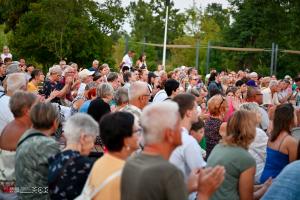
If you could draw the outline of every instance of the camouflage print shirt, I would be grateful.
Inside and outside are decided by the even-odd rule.
[[[39,135],[35,135],[25,140],[21,145],[17,147],[16,154],[16,163],[15,167],[16,181],[16,185],[15,192],[17,193],[20,200],[25,199],[35,200],[36,199],[50,199],[48,193],[48,187],[47,183],[48,179],[48,158],[60,152],[59,146],[54,139],[46,136]],[[28,129],[22,136],[19,141],[19,143],[26,137],[33,134],[41,132],[34,129]]]
[[[128,112],[134,115],[135,117],[138,121],[140,124],[140,120],[141,114],[142,113],[141,109],[133,105],[129,104],[127,105],[123,108],[119,110],[123,112]]]

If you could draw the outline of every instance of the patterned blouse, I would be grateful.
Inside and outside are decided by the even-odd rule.
[[[210,117],[205,123],[205,129],[206,147],[206,159],[208,158],[212,150],[219,142],[222,137],[221,136],[219,133],[220,127],[222,123],[221,119],[215,118]]]
[[[57,154],[54,156],[49,158],[49,172],[48,176],[49,192],[51,199],[68,200],[72,200],[79,195],[80,195],[88,176],[94,162],[87,157],[85,157],[80,155],[78,151],[68,150]]]

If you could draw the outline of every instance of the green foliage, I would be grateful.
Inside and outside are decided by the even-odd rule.
[[[132,38],[132,41],[139,42],[144,41],[152,43],[163,43],[164,38],[164,34],[165,14],[166,13],[165,6],[165,0],[152,0],[148,3],[142,0],[138,0],[137,2],[131,2],[129,7],[131,19],[130,22],[132,26],[132,30],[131,34]],[[172,43],[175,39],[184,35],[184,27],[186,20],[184,13],[179,13],[179,9],[174,9],[174,3],[175,2],[171,1],[169,7],[168,30],[168,44]],[[153,64],[148,61],[148,65],[155,66],[155,61],[159,62],[162,58],[162,48],[155,48],[147,46],[145,50],[149,58],[154,61]],[[169,50],[166,54],[169,55]]]
[[[228,30],[224,35],[226,43],[231,46],[244,47],[271,48],[272,42],[279,44],[279,48],[300,50],[299,42],[300,42],[298,35],[300,26],[299,16],[300,12],[300,2],[295,0],[290,1],[284,0],[271,1],[251,0],[230,0],[232,7],[232,16],[234,21]],[[236,61],[235,65],[246,66],[254,70],[260,70],[265,75],[269,74],[269,69],[271,57],[271,53],[256,53],[246,57],[236,53],[228,53],[227,55],[234,58]],[[279,54],[278,71],[281,76],[285,73],[284,69],[288,69],[292,72],[297,72],[296,63],[298,63],[300,58],[296,56],[285,56]]]
[[[114,64],[112,57],[112,43],[111,34],[119,29],[124,19],[125,12],[121,6],[121,0],[106,0],[104,3],[100,4],[90,0],[41,0],[36,3],[29,3],[28,8],[29,11],[21,15],[13,33],[13,36],[10,41],[10,46],[15,49],[14,53],[18,56],[29,58],[37,62],[49,66],[61,59],[65,59],[69,61],[77,62],[81,66],[90,67],[92,59],[97,59],[103,62],[107,62],[110,64]]]

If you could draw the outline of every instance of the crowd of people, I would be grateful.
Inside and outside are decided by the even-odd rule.
[[[231,199],[296,199],[300,191],[299,182],[300,146],[298,140],[300,136],[300,73],[293,78],[287,75],[281,79],[275,76],[263,76],[247,70],[217,72],[214,68],[206,75],[201,76],[195,68],[182,66],[168,72],[163,70],[163,65],[158,65],[156,71],[149,71],[146,62],[146,55],[142,54],[134,64],[135,51],[129,51],[119,65],[120,71],[112,72],[108,64],[94,60],[89,68],[83,69],[75,63],[63,60],[49,68],[46,73],[27,62],[24,58],[14,61],[8,47],[4,46],[0,62],[0,199],[105,199],[109,200],[172,199],[180,200]]]

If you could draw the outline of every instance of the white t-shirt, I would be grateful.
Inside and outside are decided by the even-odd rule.
[[[186,128],[182,127],[181,135],[182,143],[182,144],[173,151],[169,159],[170,163],[174,164],[175,166],[183,172],[185,182],[187,182],[189,176],[193,169],[196,169],[201,168],[206,166],[206,162],[203,160],[201,148],[195,138],[191,136]],[[191,193],[189,196],[188,200],[195,199],[196,197],[196,193]]]
[[[170,157],[169,161],[173,164],[179,169],[183,172],[185,181],[187,181],[190,174],[193,169],[201,168],[206,166],[206,162],[203,159],[200,146],[197,142],[195,138],[190,135],[189,134],[187,129],[186,128],[182,128],[181,134],[182,144],[173,151]]]
[[[2,53],[1,56],[2,61],[4,62],[4,59],[7,58],[11,58],[12,60],[12,54],[11,53],[5,54]]]
[[[280,104],[278,99],[278,95],[277,92],[273,94],[273,98],[272,95],[270,88],[267,88],[261,91],[263,95],[263,103],[264,105],[269,104],[274,105],[278,105]]]
[[[258,183],[259,183],[260,177],[263,171],[265,165],[266,157],[266,146],[267,148],[268,137],[265,132],[261,129],[260,128],[256,128],[256,135],[254,140],[250,145],[248,151],[256,161],[256,167],[255,182]]]
[[[14,119],[13,115],[9,107],[9,105],[10,97],[6,95],[3,96],[1,95],[4,93],[0,92],[0,96],[2,96],[0,99],[0,131],[0,136],[2,132],[2,131],[6,125]]]
[[[162,102],[168,98],[168,96],[166,92],[164,91],[166,90],[161,90],[159,91],[158,91],[154,97],[152,102],[155,103]]]
[[[129,66],[127,67],[131,68],[133,63],[131,56],[130,58],[128,54],[126,54],[123,58],[122,60],[123,64],[123,66]]]

